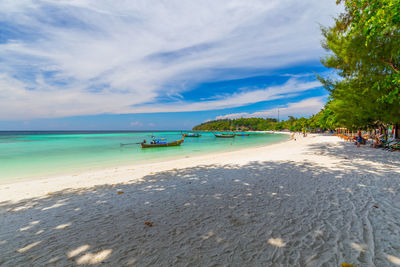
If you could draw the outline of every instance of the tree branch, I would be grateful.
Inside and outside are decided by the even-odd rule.
[[[391,61],[387,61],[383,59],[381,59],[381,63],[382,62],[390,66],[396,73],[400,72],[399,68],[396,67]]]

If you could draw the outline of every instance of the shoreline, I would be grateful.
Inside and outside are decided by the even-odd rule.
[[[400,222],[400,153],[385,151],[364,146],[358,148],[352,143],[342,141],[337,137],[310,134],[306,137],[296,135],[297,141],[291,140],[276,144],[192,158],[187,158],[133,168],[117,168],[88,174],[0,186],[0,263],[8,266],[83,265],[103,264],[113,266],[137,265],[206,266],[216,265],[261,266],[339,266],[344,262],[362,266],[389,266],[400,265],[399,244]]]
[[[238,147],[230,148],[230,150],[212,151],[210,152],[204,151],[193,156],[183,155],[172,155],[168,157],[163,158],[159,158],[131,163],[122,163],[108,166],[104,167],[79,167],[75,170],[67,171],[58,171],[52,174],[43,174],[33,175],[29,177],[19,178],[0,179],[0,186],[5,185],[17,183],[21,183],[33,181],[37,181],[51,179],[56,179],[60,177],[64,177],[90,175],[100,172],[105,172],[116,168],[121,169],[133,168],[139,166],[146,166],[155,164],[160,163],[164,163],[178,160],[188,158],[196,159],[197,157],[201,157],[205,155],[210,155],[224,153],[235,152],[252,148],[268,146],[276,144],[283,143],[289,140],[289,139],[285,140],[272,143],[264,144],[254,144],[249,147]],[[284,132],[254,131],[254,133],[264,133],[283,134],[288,135],[288,133]]]
[[[292,140],[287,139],[276,143],[256,145],[244,148],[239,148],[229,151],[217,151],[191,156],[178,156],[174,158],[157,159],[153,162],[121,165],[90,170],[82,171],[73,171],[69,173],[62,173],[55,175],[44,176],[39,177],[5,181],[0,181],[0,202],[8,199],[4,198],[6,191],[11,190],[8,195],[13,195],[15,200],[21,200],[22,194],[26,197],[33,197],[54,191],[65,188],[78,189],[80,188],[96,186],[104,184],[114,184],[118,182],[118,179],[112,178],[117,172],[118,176],[127,175],[132,175],[136,178],[147,174],[165,171],[178,167],[181,162],[187,167],[199,165],[202,162],[207,162],[210,157],[214,158],[219,157],[226,157],[232,154],[245,153],[254,149],[262,149],[268,147],[272,147],[282,145]],[[38,184],[42,184],[43,190],[36,189],[29,193],[17,191],[16,188],[36,188]],[[157,171],[149,171],[149,169],[158,169]],[[134,174],[131,171],[136,170]],[[170,168],[167,166],[175,166]],[[106,177],[111,178],[107,180]]]

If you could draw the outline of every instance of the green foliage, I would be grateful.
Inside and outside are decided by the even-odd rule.
[[[194,127],[193,130],[206,130],[235,131],[258,130],[269,130],[273,129],[274,122],[276,124],[276,119],[269,118],[265,119],[261,118],[240,118],[238,119],[230,120],[226,119],[222,120],[218,120],[206,122]]]
[[[328,115],[324,113],[326,111],[322,109],[322,111],[308,119],[303,117],[299,118],[295,118],[290,116],[288,120],[284,121],[277,122],[277,120],[272,118],[243,118],[231,120],[226,119],[222,120],[218,120],[206,122],[194,127],[193,130],[216,131],[242,131],[253,130],[257,131],[274,130],[284,130],[297,131],[321,129],[329,129],[328,125],[334,125],[326,122]]]
[[[363,128],[386,123],[400,123],[400,4],[400,0],[338,0],[345,4],[345,12],[338,17],[334,26],[321,29],[324,37],[323,47],[332,53],[321,61],[327,67],[335,69],[340,78],[333,80],[321,78],[319,79],[330,92],[330,100],[325,108],[326,113],[324,120],[330,128],[335,124],[352,129]]]

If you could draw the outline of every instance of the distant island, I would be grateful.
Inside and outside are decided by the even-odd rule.
[[[288,120],[279,122],[274,118],[248,118],[228,119],[224,119],[209,121],[203,123],[192,128],[192,130],[197,131],[257,131],[280,130],[301,131],[307,129],[325,129],[332,128],[325,124],[327,123],[323,116],[324,110],[321,111],[321,112],[309,118],[302,117],[300,118],[295,118],[290,115]]]
[[[271,118],[240,118],[238,119],[224,119],[209,121],[203,123],[194,127],[193,126],[193,130],[200,131],[217,130],[224,131],[237,130],[235,131],[260,130],[270,130],[275,129],[278,120]]]

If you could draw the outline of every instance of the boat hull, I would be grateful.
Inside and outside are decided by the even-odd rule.
[[[183,134],[184,137],[199,137],[202,135],[189,135]]]
[[[141,143],[141,147],[144,148],[149,148],[162,147],[179,146],[183,143],[183,140],[177,140],[177,141],[161,144],[153,144]]]
[[[215,134],[215,137],[222,138],[232,138],[236,136],[234,135],[221,135]]]

